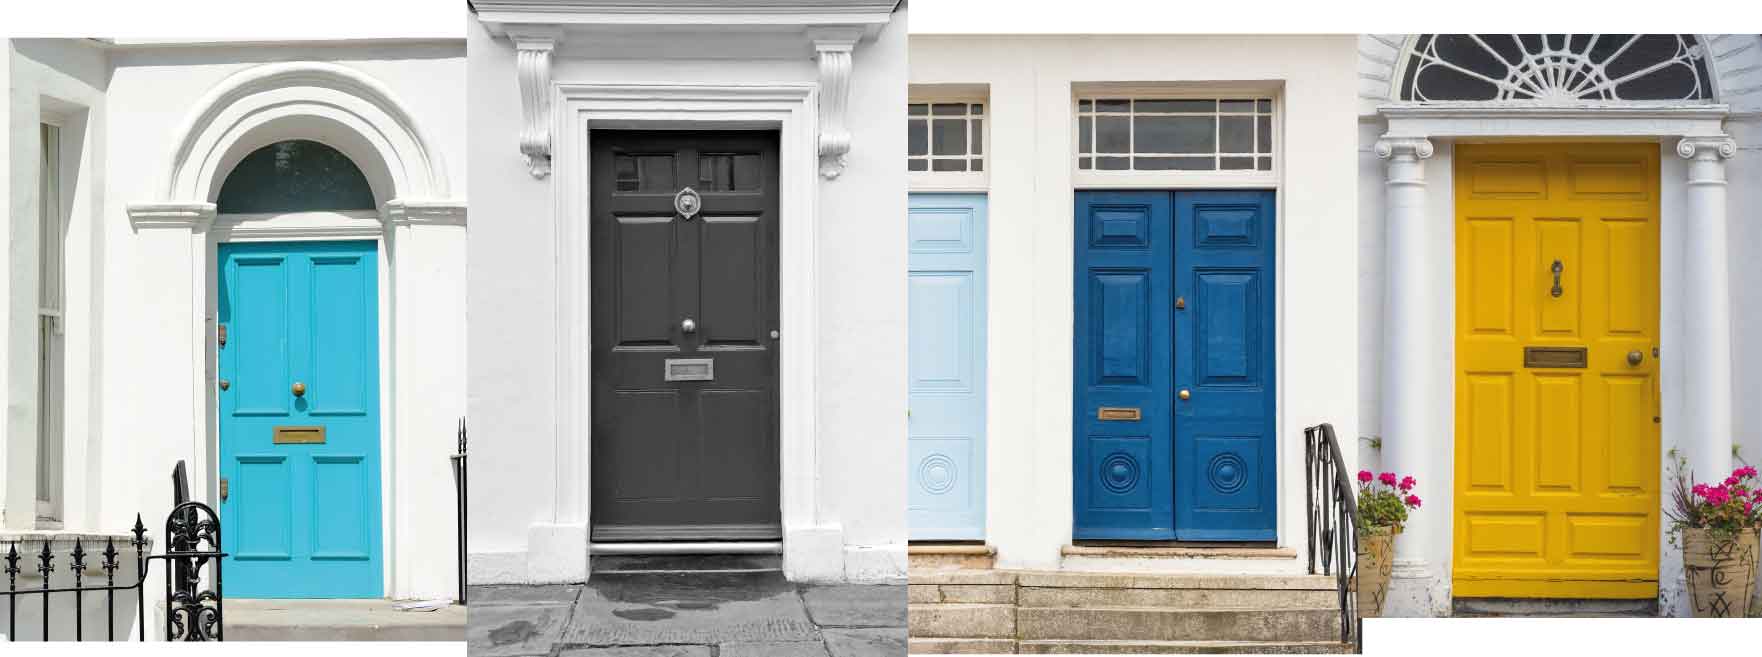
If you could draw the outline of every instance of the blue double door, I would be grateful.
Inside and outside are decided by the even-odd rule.
[[[1079,191],[1075,202],[1074,460],[1074,538],[1109,540],[1266,541],[1276,540],[1274,194],[1270,191]]]
[[[224,243],[218,250],[217,341],[222,545],[227,554],[225,585],[229,598],[373,598],[382,597],[379,333],[375,242]]]
[[[908,214],[909,271],[908,294],[909,477],[908,516],[910,540],[976,540],[984,538],[985,503],[986,325],[986,196],[970,194],[912,194]]]

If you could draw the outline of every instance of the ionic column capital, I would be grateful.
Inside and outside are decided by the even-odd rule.
[[[1412,159],[1421,160],[1429,158],[1434,154],[1434,146],[1429,139],[1417,137],[1382,137],[1375,143],[1374,151],[1380,159]]]
[[[1714,135],[1712,136],[1695,136],[1682,138],[1676,145],[1676,152],[1681,158],[1693,160],[1710,161],[1716,161],[1730,158],[1735,156],[1737,149],[1735,141],[1732,137],[1725,135]]]

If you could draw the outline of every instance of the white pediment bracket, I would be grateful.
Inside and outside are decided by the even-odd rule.
[[[863,36],[862,28],[813,28],[807,33],[813,45],[818,67],[818,151],[820,176],[829,180],[838,178],[846,166],[846,156],[851,147],[851,134],[846,124],[847,119],[852,70],[852,54],[857,43]]]
[[[553,26],[536,26],[508,25],[505,32],[516,48],[516,76],[521,100],[522,118],[519,140],[519,151],[525,158],[529,171],[534,178],[542,179],[550,176],[551,166],[552,136],[551,106],[552,56],[561,40],[562,30]]]

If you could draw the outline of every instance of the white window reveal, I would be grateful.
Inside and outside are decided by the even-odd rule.
[[[39,523],[56,524],[62,520],[63,401],[64,369],[63,349],[64,333],[63,257],[65,240],[64,223],[62,219],[61,130],[58,125],[40,124],[40,133],[38,293],[38,389],[36,507]]]
[[[908,104],[908,172],[952,173],[985,171],[984,152],[984,120],[985,104],[978,102],[919,102]]]
[[[1273,101],[1269,98],[1154,98],[1084,97],[1077,99],[1077,170],[1082,171],[1269,172],[1273,170]]]

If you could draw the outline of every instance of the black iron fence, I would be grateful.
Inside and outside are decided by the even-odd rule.
[[[1354,485],[1346,467],[1332,424],[1324,423],[1305,429],[1306,493],[1308,508],[1308,568],[1310,574],[1332,575],[1337,578],[1342,642],[1356,644],[1361,641],[1362,622],[1357,608],[1357,537],[1358,523]]]
[[[457,438],[457,453],[451,456],[456,486],[457,522],[457,561],[458,589],[457,602],[462,605],[466,604],[467,592],[466,578],[467,560],[467,434],[465,417],[458,418]]]
[[[133,548],[133,559],[124,559],[116,537],[105,537],[102,552],[90,553],[84,538],[75,538],[65,556],[57,554],[51,538],[43,538],[41,550],[19,552],[20,540],[8,543],[0,558],[7,581],[0,598],[6,605],[6,636],[9,641],[20,640],[20,611],[38,612],[37,627],[23,626],[23,630],[39,629],[38,640],[118,640],[117,625],[123,624],[122,640],[129,640],[128,623],[138,620],[135,640],[147,641],[147,578],[151,561],[164,561],[165,640],[179,641],[223,641],[222,557],[219,517],[210,506],[189,499],[182,461],[173,470],[175,505],[165,521],[166,552],[150,555],[151,540],[140,514],[121,548]],[[19,575],[34,570],[42,580],[38,586],[19,588]],[[102,613],[102,634],[95,626],[88,637],[87,618]],[[62,571],[72,585],[55,585],[54,574]],[[134,572],[118,574],[131,564]],[[91,575],[102,571],[101,583]],[[124,605],[119,616],[117,603]]]

